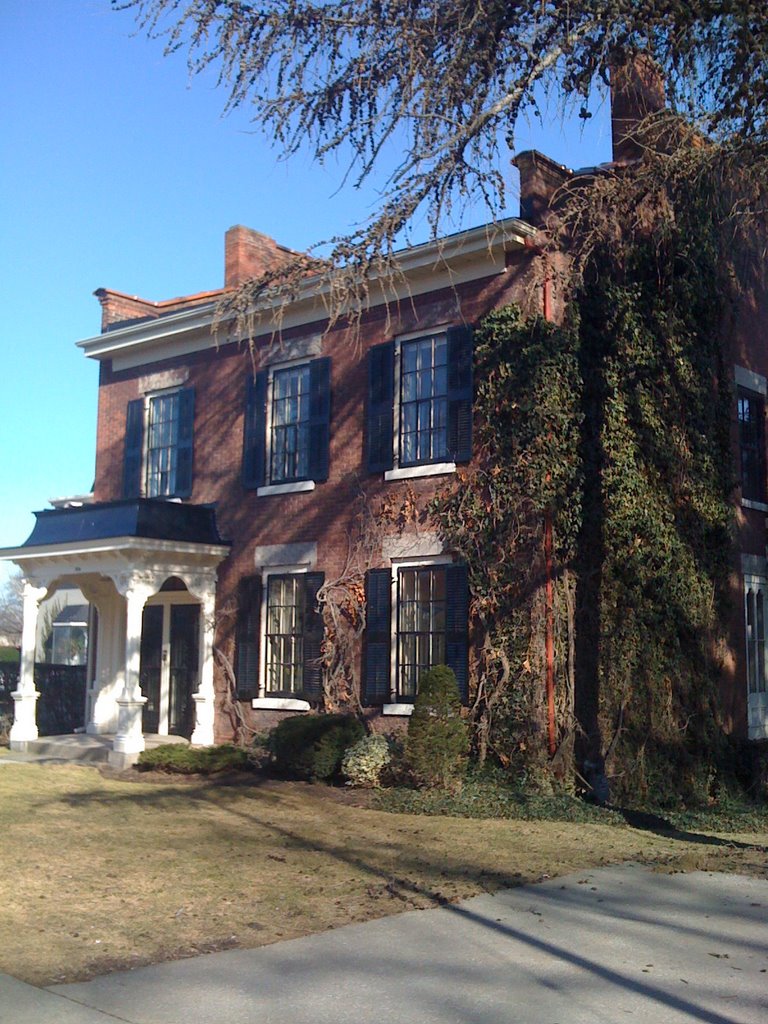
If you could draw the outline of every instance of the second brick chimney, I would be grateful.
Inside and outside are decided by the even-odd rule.
[[[242,225],[235,225],[227,230],[225,237],[225,288],[235,288],[249,279],[258,277],[287,263],[296,254],[280,245],[270,237]]]
[[[637,128],[648,116],[664,109],[666,105],[664,79],[660,68],[646,53],[638,53],[625,63],[613,67],[611,71],[611,112],[613,160],[617,162],[626,162],[640,158],[644,153],[637,137]]]

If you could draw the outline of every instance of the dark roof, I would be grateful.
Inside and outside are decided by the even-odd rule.
[[[74,508],[59,508],[35,512],[36,523],[31,534],[22,547],[29,548],[46,545],[71,543],[127,537],[209,545],[227,544],[219,536],[214,507],[206,505],[193,505],[158,499],[133,499],[122,501],[96,503]]]

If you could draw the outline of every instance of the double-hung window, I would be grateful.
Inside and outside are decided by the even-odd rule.
[[[455,463],[470,461],[472,453],[472,331],[465,327],[454,327],[416,337],[411,337],[374,346],[368,353],[368,391],[366,413],[366,457],[368,471],[390,473],[392,477],[451,471]]]
[[[275,371],[272,380],[270,464],[270,482],[274,484],[308,479],[309,474],[310,396],[310,377],[309,364],[297,367],[291,367]]]
[[[400,350],[401,373],[400,382],[399,464],[405,466],[447,461],[449,456],[447,424],[448,402],[447,375],[447,341],[445,333],[402,343]]]
[[[768,677],[766,623],[768,615],[768,580],[765,576],[747,573],[744,580],[745,606],[747,701],[748,734],[750,739],[768,739]]]
[[[192,487],[193,427],[194,415],[194,390],[189,387],[146,396],[128,403],[125,438],[123,495],[127,498],[144,496],[153,498],[190,496]]]
[[[446,653],[446,569],[443,565],[434,567],[402,568],[397,573],[397,673],[395,692],[396,700],[412,700],[416,695],[420,676],[431,667],[445,663]]]
[[[317,596],[324,579],[323,573],[315,572],[270,572],[264,576],[247,577],[241,581],[238,599],[236,671],[238,696],[241,700],[259,698],[297,698],[309,700],[318,700],[322,690],[322,644],[324,633],[323,620],[317,606]]]
[[[244,486],[251,488],[270,488],[265,493],[279,493],[284,490],[311,489],[313,484],[327,479],[329,464],[330,394],[330,358],[319,358],[304,363],[266,369],[247,379],[242,474]]]
[[[765,417],[765,400],[761,395],[739,390],[737,401],[738,409],[741,487],[743,499],[765,503],[766,497]]]
[[[375,569],[368,572],[366,578],[366,628],[364,662],[364,696],[366,704],[407,704],[414,701],[421,675],[435,665],[446,664],[455,672],[463,700],[467,699],[468,671],[468,594],[467,571],[465,564],[443,562],[437,563],[423,562],[419,564],[397,564],[391,569]]]

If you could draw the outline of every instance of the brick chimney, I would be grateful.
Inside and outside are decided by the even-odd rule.
[[[235,225],[227,230],[225,237],[225,288],[233,288],[252,278],[259,277],[268,271],[285,264],[296,254],[277,243],[272,238],[254,230],[241,225]]]
[[[553,198],[560,187],[572,176],[572,172],[563,165],[559,164],[534,149],[516,155],[511,163],[518,168],[520,175],[520,218],[534,226],[539,227],[543,225]]]
[[[636,54],[626,62],[612,67],[610,79],[613,158],[614,162],[625,162],[641,158],[643,150],[637,139],[637,127],[650,115],[666,108],[664,79],[660,68],[650,56],[642,52]]]

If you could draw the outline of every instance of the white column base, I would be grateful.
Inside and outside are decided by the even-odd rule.
[[[9,734],[10,750],[24,750],[27,743],[38,739],[39,734],[36,719],[36,704],[41,692],[34,690],[18,690],[11,693],[14,703],[14,721]]]
[[[112,754],[123,755],[133,759],[126,763],[135,763],[138,756],[145,748],[145,742],[142,730],[142,711],[147,698],[142,696],[133,698],[122,697],[116,700],[119,708],[118,717],[118,731],[113,742],[113,750],[110,754],[110,763],[118,763],[113,759]],[[126,760],[122,756],[117,760]]]
[[[195,728],[192,734],[190,742],[195,745],[210,746],[214,745],[214,703],[213,698],[201,693],[192,694],[192,698],[195,703]]]

